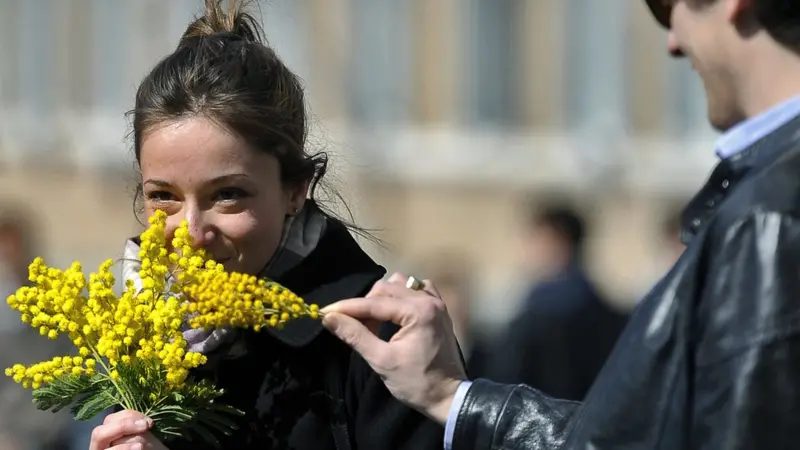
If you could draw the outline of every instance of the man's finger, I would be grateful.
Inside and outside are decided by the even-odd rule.
[[[421,293],[425,294],[430,292],[424,291],[419,291],[408,288],[405,285],[405,281],[402,283],[398,283],[387,281],[380,281],[375,283],[375,284],[366,296],[367,298],[382,297],[389,297],[400,298],[412,296],[417,296]]]
[[[400,286],[405,287],[408,277],[401,273],[395,272],[386,280],[380,280],[375,283],[365,297],[370,298],[376,296],[393,296],[406,291],[402,290],[387,290],[388,287],[393,286]]]
[[[373,320],[385,322],[392,322],[398,325],[403,325],[408,317],[413,314],[414,310],[412,302],[404,301],[398,301],[390,297],[382,296],[381,297],[363,298],[357,298],[342,300],[327,306],[320,311],[325,315],[335,312],[341,313],[360,320]]]
[[[425,280],[422,280],[423,286],[423,291],[427,292],[433,296],[444,299],[440,293],[431,280],[427,279],[423,279]]]
[[[394,284],[405,286],[406,283],[409,277],[404,274],[399,272],[394,272],[387,280],[388,282]]]
[[[323,325],[332,333],[351,347],[368,361],[377,361],[386,351],[388,344],[379,338],[374,334],[363,324],[356,319],[347,315],[336,312],[325,313],[322,321]]]

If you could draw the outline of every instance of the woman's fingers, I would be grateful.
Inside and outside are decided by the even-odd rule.
[[[89,450],[104,450],[112,446],[113,443],[129,436],[141,434],[147,432],[153,425],[153,420],[135,411],[126,410],[115,413],[106,417],[103,424],[94,428],[91,435]],[[121,444],[124,445],[136,445],[136,442],[129,444]]]

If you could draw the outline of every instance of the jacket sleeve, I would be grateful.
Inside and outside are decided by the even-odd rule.
[[[352,352],[350,367],[346,389],[347,402],[351,423],[355,449],[442,450],[444,441],[444,427],[396,400],[387,389],[381,379],[356,352]],[[381,337],[388,339],[396,329],[393,325],[381,329]]]
[[[459,413],[456,423],[453,441],[453,450],[483,450],[488,449],[517,450],[553,450],[561,448],[565,442],[571,420],[580,407],[580,403],[569,401],[553,399],[536,390],[524,385],[509,385],[478,379],[472,384]]]
[[[691,449],[743,449],[758,448],[781,449],[796,448],[800,439],[800,313],[800,219],[792,214],[759,211],[717,233],[721,238],[712,247],[708,276],[703,286],[697,316],[694,399],[692,417]]]

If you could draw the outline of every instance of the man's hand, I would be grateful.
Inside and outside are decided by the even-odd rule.
[[[466,377],[451,321],[447,313],[445,304],[431,282],[425,280],[423,290],[413,290],[405,287],[406,277],[400,274],[394,274],[386,281],[378,281],[366,297],[344,300],[323,308],[323,325],[360,354],[383,380],[390,392],[399,400],[418,410],[437,422],[444,424],[458,386]],[[391,321],[401,327],[387,343],[375,335],[376,324],[382,321]]]

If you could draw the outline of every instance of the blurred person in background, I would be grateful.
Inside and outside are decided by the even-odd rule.
[[[800,180],[800,0],[646,0],[659,23],[667,29],[667,49],[673,56],[688,58],[704,83],[710,124],[724,132],[713,150],[720,160],[706,183],[686,206],[681,228],[687,248],[675,264],[637,306],[609,359],[582,403],[557,399],[524,385],[508,385],[480,379],[469,382],[461,365],[449,318],[432,282],[426,282],[420,291],[405,287],[405,276],[397,274],[373,288],[369,297],[346,300],[323,309],[325,326],[359,351],[380,375],[393,394],[446,426],[445,449],[616,449],[639,450],[696,449],[796,449],[800,440]],[[393,320],[402,328],[388,343],[372,334],[361,320]]]
[[[3,303],[0,307],[0,368],[5,368],[17,363],[29,363],[50,358],[59,348],[20,321],[20,315],[6,306],[5,299],[28,281],[28,264],[34,259],[36,234],[31,214],[22,208],[8,204],[0,207],[0,293]],[[55,414],[36,409],[31,400],[30,393],[21,389],[8,379],[0,385],[0,450],[65,449],[66,445],[62,444],[70,419],[66,412]]]
[[[386,272],[359,247],[350,232],[363,231],[328,213],[315,199],[329,162],[325,153],[312,154],[306,144],[308,117],[301,81],[264,42],[257,21],[244,9],[249,2],[206,0],[204,14],[189,24],[175,51],[162,59],[142,81],[137,92],[133,114],[134,151],[141,178],[140,192],[146,217],[161,209],[167,214],[167,243],[182,220],[187,220],[193,244],[204,249],[227,270],[269,278],[287,287],[308,302],[324,305],[348,296],[363,295]],[[428,449],[440,446],[444,429],[392,397],[377,375],[356,353],[325,331],[319,321],[299,320],[279,329],[269,327],[259,332],[241,329],[187,330],[184,334],[190,350],[206,354],[208,362],[192,371],[193,378],[210,380],[226,392],[218,400],[246,413],[236,420],[239,429],[229,436],[220,436],[221,448],[242,450],[251,449],[339,450],[358,449]],[[134,410],[111,413],[91,434],[90,450],[145,448],[151,450],[167,448],[149,432],[154,420]],[[125,248],[124,279],[137,283],[140,266],[138,241],[130,240]],[[174,439],[167,443],[171,450],[212,448],[214,443]],[[395,328],[383,327],[383,337],[388,339]]]
[[[566,399],[582,400],[609,354],[625,322],[624,317],[608,306],[587,274],[583,261],[584,245],[589,230],[585,221],[572,207],[555,203],[541,207],[533,207],[528,218],[524,243],[530,272],[534,280],[521,303],[520,310],[507,326],[492,354],[487,378],[508,383],[524,383],[551,395]]]
[[[10,205],[0,206],[0,294],[4,298],[13,293],[20,286],[27,282],[28,274],[28,265],[32,260],[34,253],[33,249],[34,231],[28,214],[21,209]],[[0,314],[0,330],[5,331],[22,327],[16,313],[10,309]]]

